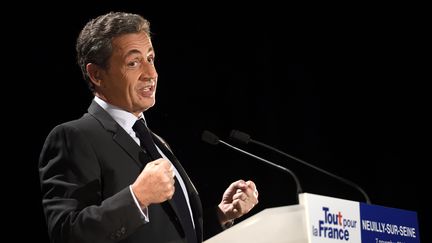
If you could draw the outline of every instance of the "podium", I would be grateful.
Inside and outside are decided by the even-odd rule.
[[[231,242],[240,243],[314,243],[358,242],[385,243],[390,242],[419,243],[420,239],[417,216],[417,212],[368,204],[359,202],[302,192],[299,196],[299,205],[277,207],[265,209],[228,229],[208,239],[203,243],[227,243]]]

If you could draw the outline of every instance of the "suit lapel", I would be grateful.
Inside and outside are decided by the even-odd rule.
[[[140,168],[143,168],[147,162],[144,158],[144,153],[142,149],[136,143],[117,123],[107,112],[94,101],[93,100],[88,110],[89,114],[90,114],[98,120],[105,129],[113,134],[113,140],[133,159]]]
[[[153,136],[153,139],[155,143],[170,160],[174,165],[180,174],[187,187],[188,193],[191,194],[191,193],[198,194],[198,192],[182,166],[169,147],[160,137],[151,132]]]

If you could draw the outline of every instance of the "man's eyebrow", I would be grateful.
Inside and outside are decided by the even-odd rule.
[[[126,54],[126,58],[127,57],[134,54],[141,54],[143,53],[139,50],[137,49],[133,49],[127,52],[129,53]],[[153,47],[151,47],[146,51],[149,52],[154,52],[154,51]]]

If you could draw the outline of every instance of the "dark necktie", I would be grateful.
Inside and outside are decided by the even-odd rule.
[[[197,241],[196,235],[194,230],[192,221],[191,217],[184,193],[176,177],[175,178],[175,192],[172,199],[176,205],[180,218],[183,223],[183,227],[185,232],[186,238],[188,243],[196,243]],[[151,158],[155,160],[162,157],[158,151],[153,141],[152,136],[147,127],[143,119],[138,119],[133,126],[133,130],[134,130],[141,143],[141,147],[147,151]]]

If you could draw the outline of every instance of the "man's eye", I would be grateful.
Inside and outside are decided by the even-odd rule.
[[[149,63],[154,64],[154,59],[156,59],[152,56],[149,56],[147,59],[147,60]]]
[[[139,62],[137,61],[132,61],[127,64],[129,68],[130,67],[135,67],[139,65]]]

